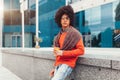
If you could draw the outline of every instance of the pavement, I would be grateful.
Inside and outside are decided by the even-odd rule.
[[[2,65],[2,53],[0,51],[0,80],[23,80],[21,79],[13,73],[4,67]]]

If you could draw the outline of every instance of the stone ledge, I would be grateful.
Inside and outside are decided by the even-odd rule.
[[[26,49],[22,49],[16,48],[18,49],[4,48],[6,49],[2,49],[2,58],[3,66],[10,70],[18,76],[24,80],[49,80],[49,73],[52,68],[55,59],[53,55],[53,48],[49,48],[31,49],[33,48]],[[107,49],[89,48],[85,48],[85,55],[79,57],[76,67],[72,73],[74,80],[109,80],[119,80],[120,72],[120,56],[119,54],[120,50],[118,49]]]
[[[80,57],[77,62],[77,63],[86,65],[95,66],[102,67],[111,68],[111,60],[107,60],[103,59],[92,58]]]
[[[120,61],[118,61],[112,60],[112,69],[115,69],[120,70]]]
[[[79,57],[79,58],[77,62],[77,63],[87,65],[96,66],[109,68],[118,69],[120,70],[120,56],[118,55],[120,51],[119,49],[115,49],[115,52],[113,49],[109,48],[111,49],[107,48],[100,48],[102,49],[96,48],[85,48],[85,55]],[[3,53],[12,54],[27,56],[35,57],[40,58],[53,60],[55,59],[53,55],[53,48],[42,48],[38,49],[30,48],[25,48],[24,50],[20,48],[3,48],[2,51]],[[114,51],[114,54],[112,54],[113,52]]]
[[[2,53],[14,54],[18,55],[29,56],[33,56],[34,54],[33,50],[28,49],[30,50],[26,49],[25,50],[18,48],[3,48],[2,51]]]

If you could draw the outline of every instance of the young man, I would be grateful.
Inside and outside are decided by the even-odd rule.
[[[72,71],[76,64],[76,62],[78,58],[78,56],[83,55],[84,53],[84,47],[81,34],[73,27],[74,19],[74,12],[71,6],[67,5],[69,6],[64,6],[62,7],[56,12],[55,19],[56,22],[61,29],[61,30],[57,35],[54,41],[54,55],[56,58],[55,65],[54,63],[55,68],[50,72],[50,75],[53,76],[51,80],[65,80],[65,79]]]

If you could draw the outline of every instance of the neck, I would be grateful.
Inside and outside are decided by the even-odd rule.
[[[69,30],[70,26],[64,28],[63,27],[61,31],[63,32],[67,32]]]
[[[67,29],[69,26],[65,27],[62,27],[63,30]]]

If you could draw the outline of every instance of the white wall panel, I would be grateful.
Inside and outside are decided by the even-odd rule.
[[[98,6],[109,3],[114,1],[116,0],[83,0],[81,1],[74,2],[71,4],[69,4],[73,7],[74,11],[74,12],[78,12],[83,10],[87,10],[86,9]]]

